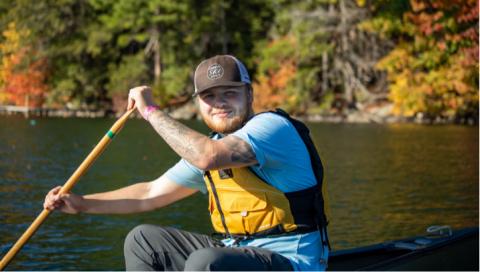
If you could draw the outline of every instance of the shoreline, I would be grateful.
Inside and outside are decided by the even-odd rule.
[[[315,123],[361,124],[411,124],[434,125],[456,125],[479,126],[478,118],[469,117],[467,118],[440,118],[442,117],[431,118],[418,114],[414,117],[408,117],[396,116],[389,114],[381,114],[358,111],[350,111],[349,113],[343,114],[314,114],[298,116],[293,117],[303,121]],[[122,112],[115,112],[111,110],[82,110],[62,109],[30,108],[18,106],[0,106],[0,117],[7,116],[16,116],[23,115],[26,119],[39,118],[117,118],[122,115]],[[176,109],[163,109],[173,118],[179,120],[199,120],[195,109],[190,107],[187,109],[181,107]],[[132,118],[142,118],[137,112],[132,114]]]
[[[470,118],[440,118],[442,117],[430,118],[421,116],[409,117],[396,116],[390,115],[386,116],[382,116],[360,112],[356,112],[356,113],[344,115],[311,115],[303,117],[297,117],[300,119],[308,122],[319,123],[333,123],[356,124],[410,124],[433,125],[455,125],[474,126],[478,126],[478,119]]]

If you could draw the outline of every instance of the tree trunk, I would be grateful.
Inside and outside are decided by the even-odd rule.
[[[345,94],[345,99],[348,105],[351,105],[353,102],[353,93],[351,81],[349,77],[349,73],[346,69],[347,61],[346,56],[349,52],[348,31],[347,20],[347,16],[348,16],[345,4],[345,0],[339,0],[340,16],[340,20],[341,42],[341,52],[342,50],[341,56],[343,65],[342,66],[342,70]]]
[[[157,28],[154,28],[153,38],[154,40],[153,50],[154,54],[154,74],[155,82],[158,82],[159,78],[160,80],[161,70],[161,52],[160,54],[159,32]]]
[[[226,23],[225,12],[224,1],[221,1],[220,4],[220,23],[222,46],[222,52],[223,54],[227,54],[228,52],[228,46],[227,42],[228,42],[227,34]]]
[[[26,109],[25,114],[25,118],[27,118],[28,120],[29,116],[29,96],[28,92],[25,96],[25,105]]]
[[[328,55],[327,51],[324,51],[322,54],[322,86],[321,84],[322,91],[323,95],[324,94],[328,92],[328,72],[329,74],[328,66]]]

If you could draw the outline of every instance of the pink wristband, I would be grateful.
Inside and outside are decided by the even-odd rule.
[[[142,116],[145,120],[149,121],[148,119],[151,114],[156,111],[160,109],[159,108],[158,106],[149,105],[151,106],[147,106],[145,110],[143,112]]]

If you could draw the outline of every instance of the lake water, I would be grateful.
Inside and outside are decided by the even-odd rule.
[[[325,165],[330,205],[330,239],[334,250],[354,247],[421,234],[431,225],[449,225],[455,228],[478,226],[479,143],[477,127],[451,126],[424,126],[412,124],[379,125],[374,124],[308,124]],[[42,210],[43,199],[48,190],[65,182],[113,123],[115,119],[37,119],[35,123],[20,117],[0,117],[0,252],[2,257]],[[132,215],[67,215],[53,212],[38,231],[10,263],[9,270],[124,270],[123,251],[123,239],[130,229],[139,224],[146,223],[172,226],[196,232],[211,233],[212,229],[208,217],[206,196],[199,194],[157,211]],[[140,181],[152,180],[160,175],[177,161],[178,157],[143,120],[132,119],[74,188],[74,192],[81,194],[111,190]],[[200,122],[190,121],[186,125],[203,132],[208,131]]]

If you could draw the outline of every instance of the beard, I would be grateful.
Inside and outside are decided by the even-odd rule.
[[[215,132],[223,134],[229,134],[234,132],[242,127],[246,122],[249,118],[252,112],[251,105],[250,107],[248,104],[243,107],[244,110],[238,114],[232,117],[227,118],[223,118],[220,120],[207,115],[202,113],[202,117],[204,121],[209,128]]]

